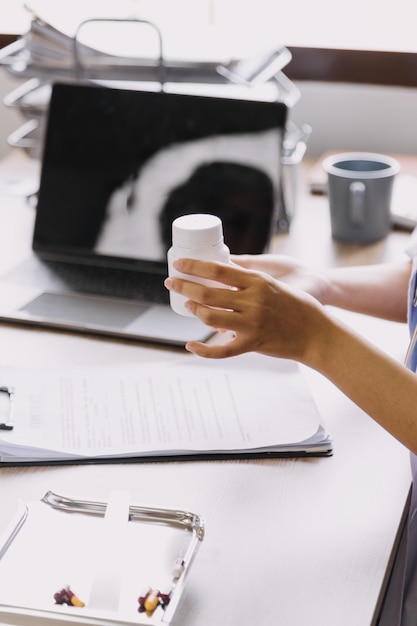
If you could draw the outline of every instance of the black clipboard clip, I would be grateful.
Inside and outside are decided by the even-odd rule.
[[[6,413],[7,417],[4,421],[0,421],[0,430],[9,430],[7,431],[13,430],[14,425],[13,418],[13,409],[14,391],[14,387],[4,386],[0,386],[0,394],[4,393],[7,394],[9,407]]]

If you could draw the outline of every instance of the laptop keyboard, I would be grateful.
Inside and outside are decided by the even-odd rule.
[[[41,261],[34,257],[20,265],[1,279],[30,286],[39,285],[46,290],[63,290],[71,292],[80,292],[113,297],[132,299],[166,305],[169,301],[169,295],[163,284],[164,276],[162,274],[96,266],[89,266],[84,264],[68,263],[57,261]]]

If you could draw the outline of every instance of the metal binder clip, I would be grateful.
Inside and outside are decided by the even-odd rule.
[[[0,421],[0,430],[12,430],[14,426],[13,421],[13,409],[14,391],[14,387],[0,386],[0,394],[7,394],[8,405],[8,409],[6,409],[6,418],[4,421]]]

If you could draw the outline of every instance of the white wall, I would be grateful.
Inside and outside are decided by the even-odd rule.
[[[313,130],[308,146],[307,154],[311,156],[319,156],[328,149],[376,151],[394,153],[417,154],[417,89],[370,86],[356,86],[348,84],[333,84],[309,82],[298,83],[302,96],[290,113],[290,118],[298,125],[305,123],[311,124]],[[1,104],[5,95],[16,88],[20,83],[0,67],[0,158],[6,155],[11,149],[7,142],[7,136],[25,122],[19,112]]]
[[[360,85],[303,82],[298,84],[301,91],[301,97],[291,112],[291,117],[298,125],[307,121],[313,128],[308,147],[308,153],[313,156],[319,156],[325,151],[331,149],[372,151],[411,154],[417,154],[417,88],[401,88]]]

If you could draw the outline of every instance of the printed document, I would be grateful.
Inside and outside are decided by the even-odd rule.
[[[138,364],[115,368],[80,369],[56,371],[0,370],[0,384],[12,385],[14,392],[12,399],[12,430],[0,430],[0,462],[32,462],[68,460],[156,457],[225,456],[256,454],[311,453],[330,454],[331,445],[312,397],[298,366],[295,362],[257,357],[213,362],[192,358],[188,361]]]

